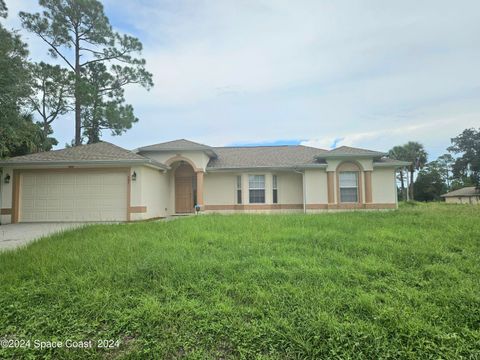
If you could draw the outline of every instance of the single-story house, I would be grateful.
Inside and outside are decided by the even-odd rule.
[[[310,212],[345,209],[397,209],[397,195],[395,169],[409,164],[387,158],[386,153],[343,146],[330,151],[306,146],[213,147],[182,139],[143,147],[130,151],[110,143],[104,142],[10,158],[0,162],[1,173],[1,223],[33,222],[118,221],[141,220],[195,212],[195,204],[204,212]]]
[[[480,204],[480,189],[474,187],[466,187],[449,192],[440,196],[445,199],[445,203],[468,204]]]

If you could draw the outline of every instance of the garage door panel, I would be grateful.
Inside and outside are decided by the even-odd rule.
[[[24,212],[24,213],[22,217],[22,221],[28,222],[32,222],[35,221],[34,215],[33,212],[29,211]]]
[[[76,179],[74,174],[63,174],[62,179],[62,184],[67,185],[67,184],[74,185],[76,181],[75,179]]]
[[[35,185],[35,177],[31,175],[24,175],[23,180],[23,185],[27,186],[28,185]]]
[[[61,210],[61,199],[59,198],[55,198],[57,199],[47,199],[46,202],[46,210]]]
[[[50,187],[47,185],[43,185],[45,186],[47,190],[47,195],[44,197],[49,198],[58,198],[58,195],[61,191],[61,185],[57,184],[55,184]]]
[[[118,185],[122,186],[125,182],[125,178],[120,177],[116,176],[113,174],[107,174],[103,179],[103,184],[106,185]],[[126,175],[123,176],[126,177]]]
[[[35,177],[35,185],[43,185],[47,184],[47,175],[39,175]]]
[[[22,174],[20,190],[20,221],[28,222],[55,221],[126,221],[127,203],[127,175],[123,172],[112,172],[88,171],[76,173],[28,173]]]
[[[34,209],[42,210],[46,210],[46,203],[47,205],[46,199],[34,199]]]
[[[96,198],[98,196],[102,196],[103,192],[103,188],[101,184],[100,185],[96,184],[93,184],[89,186],[89,192],[94,192],[92,193],[96,194]]]
[[[62,184],[63,180],[63,174],[57,174],[53,175],[53,174],[47,176],[47,184],[52,185],[58,185]]]
[[[103,186],[100,192],[106,196],[110,197],[120,193],[124,187],[125,186],[119,185],[111,185],[107,186]]]
[[[80,185],[88,185],[88,176],[84,174],[78,174],[75,178],[75,184]]]
[[[22,189],[26,197],[26,198],[31,199],[34,195],[34,186],[24,186],[23,189]]]
[[[49,189],[47,185],[48,184],[38,183],[33,187],[33,188],[37,195],[40,196],[47,197],[49,194]]]
[[[64,197],[69,197],[74,196],[75,190],[75,184],[62,184],[60,190],[61,195]]]
[[[74,209],[74,199],[67,199],[63,198],[62,200],[61,198],[61,209],[65,211],[72,210]]]
[[[23,204],[23,208],[27,210],[35,208],[34,207],[34,203],[33,199],[27,199],[25,200],[24,200]]]
[[[32,221],[47,221],[47,213],[48,212],[44,211],[37,210],[31,214]]]

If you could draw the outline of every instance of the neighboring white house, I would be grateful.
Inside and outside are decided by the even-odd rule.
[[[480,190],[475,187],[463,187],[465,188],[458,189],[445,194],[441,195],[445,200],[446,203],[467,204],[480,204]]]
[[[277,212],[286,211],[309,212],[345,209],[393,209],[397,207],[395,169],[408,163],[389,159],[381,152],[341,146],[331,151],[302,146],[213,147],[181,139],[144,147],[131,151],[106,142],[16,157],[1,162],[1,223],[64,221],[121,221],[140,220],[193,212],[197,203],[203,212]]]

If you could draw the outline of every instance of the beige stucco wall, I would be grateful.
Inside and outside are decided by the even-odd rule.
[[[0,208],[5,209],[11,209],[12,205],[12,192],[13,176],[13,172],[11,168],[3,168],[0,180],[0,187],[1,197]],[[11,215],[0,215],[0,224],[9,224],[11,221]],[[7,174],[11,175],[10,176],[10,182],[7,184],[4,183],[4,179]]]
[[[279,204],[303,204],[303,185],[302,174],[297,173],[293,172],[289,173],[281,173],[277,173],[278,190]]]
[[[249,204],[249,188],[248,183],[249,175],[265,175],[265,204],[273,204],[273,183],[272,181],[274,173],[277,177],[278,199],[278,204],[302,204],[302,175],[291,172],[276,172],[254,171],[242,172],[206,172],[204,180],[204,199],[205,205],[237,205],[236,190],[237,175],[242,177],[242,204]]]
[[[139,166],[135,167],[132,167],[132,172],[135,171],[137,175],[137,181],[131,181],[131,207],[146,206],[147,211],[143,213],[131,213],[131,220],[140,220],[159,217],[166,217],[170,212],[169,202],[170,200],[170,184],[169,175],[158,170],[145,166]]]
[[[205,171],[207,165],[210,159],[204,152],[200,151],[179,151],[175,152],[161,152],[157,153],[153,152],[149,152],[144,154],[143,155],[160,162],[165,164],[169,162],[169,160],[178,156],[181,156],[192,161],[196,168]]]
[[[273,204],[272,174],[278,175],[278,204],[295,205],[303,204],[303,184],[302,175],[293,171],[275,171],[213,172],[206,171],[204,179],[204,205],[236,205],[236,175],[242,176],[242,205],[249,205],[248,175],[265,175],[266,185],[266,205]],[[131,213],[131,220],[139,220],[175,214],[175,184],[173,171],[164,172],[145,166],[135,166],[131,170],[137,173],[137,181],[131,181],[131,198],[130,206],[135,207],[145,206],[148,210],[144,213]],[[396,204],[395,174],[393,168],[375,168],[372,173],[372,199],[374,204]],[[327,173],[325,169],[307,169],[305,174],[306,204],[328,204]],[[11,168],[4,168],[0,184],[1,190],[1,208],[10,209],[12,205],[12,195],[13,173]],[[182,152],[181,155],[189,158],[199,168],[204,168],[208,162],[208,156],[200,152]],[[178,154],[171,153],[160,156],[155,160],[166,162],[170,158]],[[11,215],[1,215],[2,224],[9,223],[11,219]],[[362,167],[368,171],[370,165],[367,160],[360,160]],[[3,178],[8,172],[12,178],[9,184],[3,183]],[[329,161],[330,168],[336,169],[340,161]],[[455,201],[459,198],[448,198],[447,202]],[[362,198],[365,199],[364,185],[362,191]],[[366,183],[362,173],[362,185]],[[336,198],[337,193],[336,188],[334,193]],[[336,187],[336,178],[333,185]],[[289,211],[287,208],[280,211]],[[468,203],[467,198],[463,202]]]
[[[478,197],[473,196],[471,197],[447,197],[445,198],[445,202],[451,204],[473,204],[477,205],[480,204],[480,198]]]
[[[232,205],[236,204],[236,178],[237,174],[231,173],[206,173],[204,179],[204,205]]]
[[[145,213],[145,218],[165,217],[169,210],[168,201],[169,203],[169,178],[167,174],[155,169],[144,167],[143,174],[143,184],[144,188],[143,197],[143,202],[147,207],[147,213]]]
[[[327,171],[336,171],[337,168],[340,163],[345,162],[355,162],[360,164],[362,168],[362,170],[366,171],[373,170],[373,161],[371,158],[363,159],[362,158],[356,159],[348,159],[345,158],[341,159],[328,159],[327,162]]]
[[[328,202],[327,172],[323,169],[313,169],[305,171],[306,204],[327,204]]]
[[[395,170],[392,168],[375,168],[372,174],[372,202],[379,204],[389,204],[396,203],[397,199],[395,177]]]
[[[343,163],[351,163],[351,162],[359,164],[361,170],[359,175],[362,186],[360,190],[362,201],[365,202],[365,180],[364,171],[373,171],[373,161],[371,158],[363,159],[362,158],[358,159],[350,159],[345,158],[341,159],[327,159],[327,166],[326,171],[336,171],[339,165]],[[335,203],[339,202],[338,196],[337,181],[337,173],[335,173],[333,186],[334,190],[334,195]],[[327,195],[327,202],[328,200],[328,193]]]

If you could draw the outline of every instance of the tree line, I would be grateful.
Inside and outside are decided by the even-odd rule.
[[[142,45],[138,38],[116,32],[112,27],[101,3],[96,0],[40,0],[41,12],[35,13],[19,12],[22,27],[42,40],[52,62],[36,62],[29,59],[28,47],[16,30],[9,30],[1,22],[7,18],[8,10],[4,0],[0,0],[0,153],[0,158],[50,150],[58,141],[54,138],[52,124],[68,114],[74,113],[75,131],[71,145],[75,146],[99,141],[104,130],[109,130],[115,135],[120,135],[132,127],[138,120],[131,105],[125,103],[124,90],[127,85],[137,84],[148,90],[153,86],[152,75],[145,68],[146,61],[140,57]]]
[[[468,186],[480,187],[480,129],[471,128],[465,130],[457,136],[451,139],[451,146],[447,147],[447,152],[436,159],[428,162],[428,155],[421,143],[411,141],[403,145],[394,146],[388,153],[389,157],[398,160],[408,161],[412,164],[406,168],[402,168],[397,171],[397,178],[399,185],[398,191],[400,199],[406,200],[408,191],[408,198],[420,201],[431,201],[440,200],[440,195],[453,190]],[[407,176],[409,184],[407,188]]]

